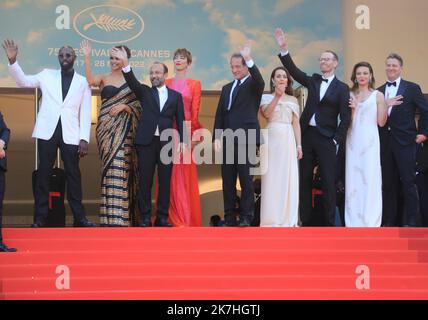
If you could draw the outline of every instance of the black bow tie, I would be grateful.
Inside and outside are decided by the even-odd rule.
[[[321,80],[327,83],[328,83],[328,79],[322,78],[321,79]]]
[[[396,81],[392,82],[387,82],[387,85],[388,87],[393,86],[395,87],[396,85]]]

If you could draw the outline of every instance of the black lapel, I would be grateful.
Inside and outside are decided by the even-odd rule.
[[[233,100],[232,99],[231,107],[231,109],[234,104],[239,94],[241,88],[243,84],[239,85],[241,86],[238,86],[236,93],[236,94]]]
[[[407,82],[402,79],[401,79],[399,87],[398,87],[396,96],[403,95],[407,87]],[[390,115],[391,116],[394,111],[398,106],[394,106],[396,107],[392,107]]]
[[[152,98],[154,102],[153,106],[156,110],[156,111],[160,112],[160,102],[159,93],[157,89],[152,87],[151,90],[150,88]]]
[[[225,91],[226,95],[227,93],[226,100],[228,102],[224,106],[227,111],[230,99],[231,91],[234,81],[233,81],[225,86],[227,86],[227,87]],[[233,103],[233,102],[232,100],[231,107]]]
[[[241,91],[242,87],[246,85],[249,80],[250,82],[251,76],[249,76],[244,82],[240,83],[240,84],[237,89],[237,91],[235,97],[232,102],[231,107],[231,109],[236,100],[239,95],[240,91]]]
[[[318,102],[319,100],[320,92],[320,88],[322,76],[318,74],[315,73],[314,72],[313,77],[316,81],[315,80],[315,85],[317,96]]]
[[[400,84],[397,91],[397,96],[402,95],[403,95],[407,87],[407,81],[406,81],[402,79],[401,78]]]
[[[167,100],[166,100],[163,108],[162,109],[161,113],[163,113],[168,107],[170,103],[170,101],[172,94],[171,89],[170,89],[167,87],[166,86],[167,90]]]

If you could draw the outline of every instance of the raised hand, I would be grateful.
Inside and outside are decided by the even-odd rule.
[[[91,45],[89,41],[88,40],[84,40],[82,41],[80,46],[82,51],[85,56],[90,56],[91,50]]]
[[[243,57],[245,61],[247,61],[251,60],[251,51],[252,41],[250,40],[248,40],[244,45],[239,47],[240,52]]]
[[[127,65],[123,65],[124,61],[119,56],[118,58],[118,53],[116,52],[119,52],[113,49],[118,49],[113,47],[109,51],[110,56],[116,59],[117,59],[117,60],[116,64],[123,68],[124,67]],[[111,60],[110,62],[112,62]]]
[[[282,29],[280,28],[276,28],[274,34],[279,47],[280,47],[281,51],[288,51],[287,46],[286,39],[286,35]]]
[[[113,56],[118,57],[116,58],[122,62],[122,66],[125,67],[129,65],[127,54],[124,48],[119,48],[113,47],[110,52]]]
[[[5,51],[8,58],[10,64],[11,64],[15,63],[18,52],[18,47],[14,42],[13,40],[7,39],[3,42],[3,45],[2,45]]]

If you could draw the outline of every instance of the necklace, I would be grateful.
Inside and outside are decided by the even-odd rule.
[[[357,99],[359,103],[362,103],[366,101],[372,93],[373,91],[368,90],[368,91],[363,92],[359,92],[356,96]]]

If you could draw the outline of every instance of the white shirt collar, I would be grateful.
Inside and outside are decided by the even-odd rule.
[[[390,82],[396,82],[396,88],[398,88],[401,81],[401,76],[399,77],[395,80],[392,81],[388,80],[387,79],[387,83]]]
[[[163,86],[159,87],[157,87],[157,88],[159,92],[167,90],[166,89],[166,85],[164,84]]]
[[[334,78],[336,76],[334,74],[332,75],[331,76],[327,78],[323,76],[322,77],[323,79],[327,79],[329,84]]]
[[[246,76],[240,80],[240,84],[241,84],[246,81],[247,78],[249,78],[250,74],[246,74],[248,75]],[[238,80],[236,80],[235,82],[236,84]]]

